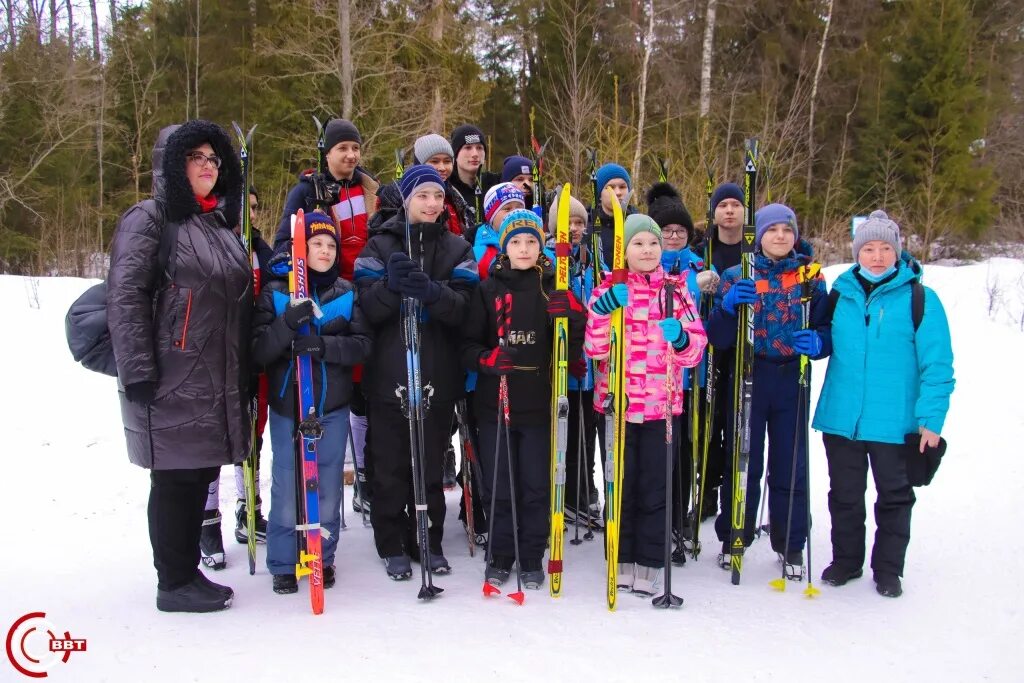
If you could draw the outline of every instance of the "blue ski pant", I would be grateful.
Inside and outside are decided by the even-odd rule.
[[[761,493],[761,481],[765,465],[765,435],[768,439],[767,505],[772,548],[777,552],[802,550],[807,536],[806,434],[808,417],[806,402],[798,408],[799,360],[780,363],[755,358],[753,370],[754,386],[750,419],[750,455],[746,496],[744,543],[748,546],[756,533]],[[719,541],[728,542],[731,537],[733,466],[730,449],[727,472],[721,488],[721,512],[714,523]],[[727,420],[728,443],[732,449],[734,420]],[[733,386],[729,386],[725,398],[733,405]],[[786,545],[787,520],[791,520],[788,549]],[[791,488],[794,465],[796,481]],[[792,498],[792,517],[788,513]]]
[[[647,567],[664,568],[665,511],[668,499],[667,485],[671,488],[671,480],[666,481],[666,458],[671,459],[674,469],[682,419],[677,415],[673,420],[673,440],[671,445],[666,444],[665,419],[626,424],[626,431],[618,563],[637,563]]]
[[[296,473],[296,461],[295,422],[293,417],[280,415],[271,409],[269,419],[273,457],[272,462],[271,504],[268,517],[267,538],[267,567],[271,574],[294,574],[297,560],[296,529],[297,504]],[[322,553],[324,566],[333,566],[340,532],[340,514],[343,497],[343,469],[349,425],[349,407],[330,412],[320,419],[324,434],[317,444],[320,525],[328,533],[322,534]]]

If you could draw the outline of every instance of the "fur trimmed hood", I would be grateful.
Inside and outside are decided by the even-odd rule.
[[[157,145],[154,149],[154,196],[164,201],[169,221],[179,221],[202,212],[194,196],[185,171],[186,156],[189,151],[205,142],[209,143],[222,162],[213,192],[218,197],[218,206],[216,210],[222,214],[227,225],[232,228],[239,223],[242,192],[242,184],[240,162],[227,133],[220,126],[202,119],[188,121],[180,126],[164,128],[158,137]],[[160,143],[168,134],[161,154]],[[161,171],[158,177],[157,168]]]

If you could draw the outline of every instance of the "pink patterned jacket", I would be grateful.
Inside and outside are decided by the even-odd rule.
[[[661,265],[649,274],[627,273],[629,301],[625,309],[627,421],[635,423],[664,419],[667,398],[667,360],[673,363],[675,387],[672,408],[673,416],[683,413],[682,368],[698,365],[708,340],[696,307],[687,291],[685,281],[667,277]],[[600,410],[608,390],[607,368],[610,340],[610,316],[600,315],[593,311],[594,302],[612,285],[607,276],[603,283],[595,288],[590,299],[584,349],[586,354],[599,362],[594,396],[595,408]],[[677,352],[665,341],[658,322],[664,318],[665,295],[663,285],[668,278],[676,283],[673,312],[689,336],[689,345]]]

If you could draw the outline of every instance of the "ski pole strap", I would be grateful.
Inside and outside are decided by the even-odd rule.
[[[321,530],[321,526],[318,522],[316,523],[296,524],[295,529],[298,531],[304,531]],[[326,529],[323,529],[323,532],[326,533]]]
[[[414,509],[418,512],[422,511],[425,512],[429,509],[427,504],[416,504]]]

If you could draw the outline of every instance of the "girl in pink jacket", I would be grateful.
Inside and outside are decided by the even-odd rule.
[[[594,395],[596,410],[603,412],[608,389],[605,363],[609,353],[610,313],[620,307],[625,307],[625,389],[627,398],[625,447],[619,547],[618,588],[645,597],[654,595],[654,585],[664,565],[664,546],[666,493],[665,468],[665,420],[668,398],[668,363],[672,363],[674,388],[672,392],[673,440],[681,433],[683,404],[682,368],[697,365],[708,342],[696,308],[687,291],[685,273],[678,277],[667,275],[661,265],[662,239],[660,227],[646,214],[628,215],[624,225],[626,283],[612,284],[609,277],[592,292],[584,346],[586,354],[598,362],[598,377]],[[673,316],[666,317],[666,283],[673,283]]]

